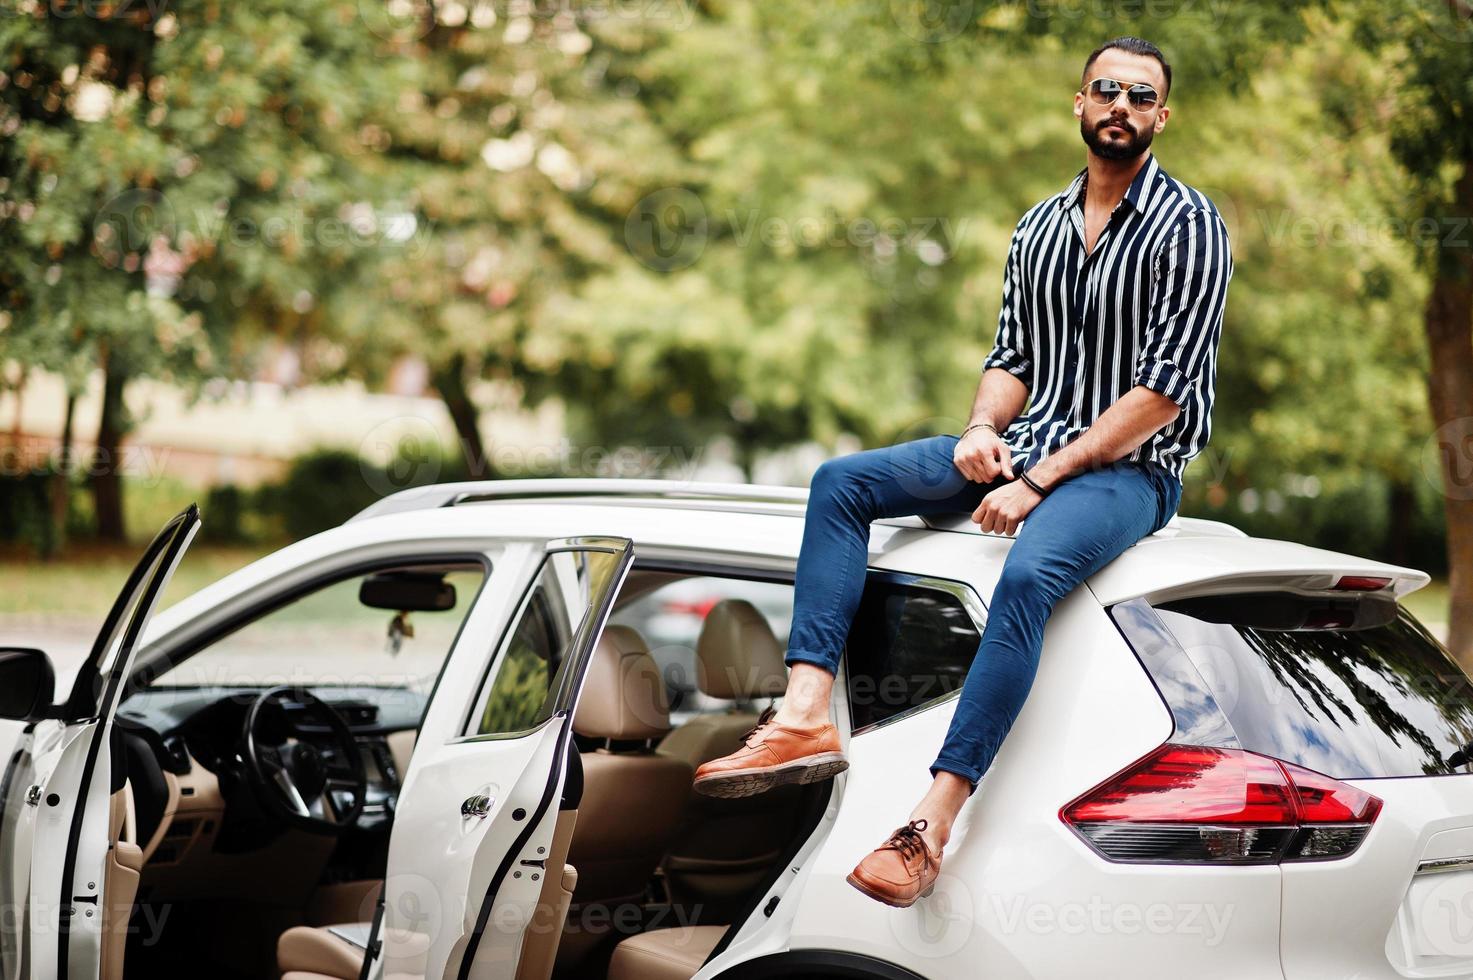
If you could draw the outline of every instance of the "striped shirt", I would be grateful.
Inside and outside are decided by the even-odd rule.
[[[1152,155],[1140,170],[1088,254],[1084,246],[1085,170],[1062,192],[1032,207],[1017,224],[1010,244],[996,342],[983,367],[1005,369],[1029,386],[1029,406],[1002,434],[1016,465],[1030,467],[1079,436],[1108,408],[1135,386],[1144,386],[1174,400],[1182,412],[1127,458],[1156,461],[1179,479],[1188,461],[1201,452],[1209,437],[1216,363],[1226,292],[1233,269],[1226,228],[1213,204],[1199,192],[1165,174]]]

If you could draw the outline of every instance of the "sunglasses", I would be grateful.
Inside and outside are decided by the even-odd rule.
[[[1152,86],[1142,83],[1128,83],[1109,78],[1100,77],[1089,82],[1085,90],[1097,105],[1113,105],[1124,91],[1129,103],[1133,109],[1145,111],[1153,108],[1161,102],[1159,94]]]

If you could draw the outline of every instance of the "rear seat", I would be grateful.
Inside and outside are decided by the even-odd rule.
[[[607,980],[688,980],[696,974],[727,931],[727,926],[692,926],[649,931],[628,938],[619,943],[610,962]]]
[[[717,799],[692,793],[663,866],[674,904],[700,908],[705,922],[722,922],[742,906],[753,888],[760,886],[798,829],[802,788],[788,785],[749,799]],[[786,686],[784,649],[764,616],[749,601],[728,598],[711,607],[697,641],[697,683],[703,693],[719,699],[746,702],[782,695]],[[741,737],[759,721],[756,712],[743,710],[698,715],[668,734],[659,745],[659,754],[683,760],[692,767],[739,749]]]

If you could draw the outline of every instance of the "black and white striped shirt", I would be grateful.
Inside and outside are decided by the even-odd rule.
[[[1152,155],[1136,176],[1088,256],[1084,246],[1084,171],[1062,192],[1032,207],[1018,223],[1010,244],[996,342],[983,368],[1004,368],[1029,386],[1029,406],[1002,435],[1019,465],[1031,466],[1076,438],[1124,394],[1139,384],[1170,397],[1182,412],[1127,458],[1157,461],[1179,479],[1188,461],[1201,452],[1209,437],[1217,353],[1232,262],[1226,228],[1214,205],[1198,191],[1168,176]]]

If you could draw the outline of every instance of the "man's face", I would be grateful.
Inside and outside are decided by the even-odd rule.
[[[1146,110],[1133,107],[1124,93],[1110,105],[1100,105],[1087,91],[1090,82],[1099,78],[1115,79],[1127,86],[1137,83],[1149,84],[1163,98],[1167,97],[1166,81],[1159,62],[1151,57],[1135,55],[1115,48],[1102,53],[1084,73],[1084,84],[1075,97],[1074,115],[1080,120],[1082,138],[1096,156],[1109,160],[1128,160],[1137,158],[1148,150],[1155,135],[1164,128],[1171,111],[1161,102]]]

